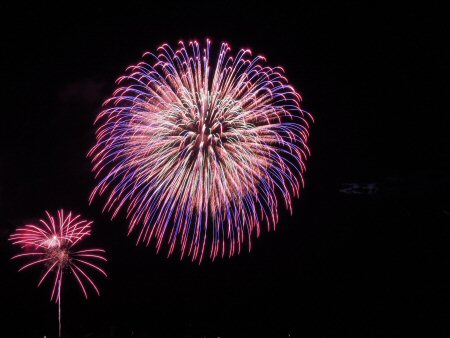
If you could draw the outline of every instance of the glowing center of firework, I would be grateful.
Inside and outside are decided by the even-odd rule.
[[[214,151],[216,156],[220,156],[221,151],[225,150],[224,145],[231,140],[229,136],[232,134],[238,134],[246,129],[245,121],[239,121],[243,110],[239,102],[230,98],[219,99],[215,98],[210,94],[203,96],[199,95],[195,105],[182,107],[180,110],[185,110],[181,115],[189,116],[188,121],[184,122],[178,121],[180,126],[185,131],[180,133],[185,136],[183,145],[191,144],[191,150],[198,150],[198,153]],[[180,114],[178,114],[176,119],[180,119]],[[229,127],[233,125],[233,130]]]
[[[58,247],[48,251],[49,262],[52,264],[55,263],[59,264],[61,266],[67,266],[70,261],[70,254],[67,248],[62,248]]]
[[[61,244],[59,236],[53,235],[42,243],[43,246],[49,248],[59,247]]]
[[[201,120],[195,122],[195,125],[198,126],[196,131],[195,146],[200,151],[205,149],[206,150],[208,146],[212,146],[215,145],[221,141],[221,137],[223,132],[223,126],[221,122],[217,121],[213,123],[203,117]]]

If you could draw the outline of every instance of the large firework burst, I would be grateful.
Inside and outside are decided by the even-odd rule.
[[[118,79],[118,87],[111,98],[104,103],[104,108],[98,117],[97,142],[89,154],[93,162],[93,169],[99,181],[90,198],[109,192],[105,207],[115,217],[121,209],[125,209],[129,220],[129,234],[136,226],[140,228],[137,242],[150,243],[154,238],[158,252],[164,242],[169,246],[169,256],[179,244],[182,258],[186,254],[194,260],[201,260],[208,244],[211,259],[228,252],[230,256],[240,251],[244,241],[248,241],[250,250],[252,233],[259,235],[261,224],[266,223],[269,230],[276,225],[278,218],[278,197],[282,198],[287,209],[292,211],[292,198],[299,194],[308,153],[307,142],[310,116],[300,108],[301,97],[288,82],[281,67],[268,67],[263,56],[253,57],[251,51],[242,49],[234,57],[228,44],[223,42],[216,58],[211,56],[210,40],[203,49],[195,40],[186,44],[181,41],[175,51],[167,43],[158,48],[157,53],[145,53],[141,62],[128,68],[126,74]]]
[[[99,294],[99,290],[92,279],[89,275],[89,270],[95,270],[107,277],[105,271],[97,265],[97,261],[106,261],[104,255],[104,250],[96,248],[92,249],[75,250],[74,247],[80,241],[91,234],[91,222],[81,219],[80,215],[73,216],[71,212],[67,213],[60,209],[55,217],[46,211],[46,219],[40,219],[38,224],[28,224],[19,228],[9,237],[13,244],[20,245],[22,252],[12,258],[25,258],[29,260],[18,270],[20,271],[36,265],[44,265],[43,273],[39,281],[38,286],[40,286],[50,275],[54,275],[52,290],[51,295],[51,299],[58,303],[59,333],[61,337],[61,291],[63,279],[65,272],[70,273],[75,277],[86,299],[88,297],[86,285],[89,284]]]

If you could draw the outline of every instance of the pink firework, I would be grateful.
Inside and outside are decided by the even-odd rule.
[[[9,237],[13,244],[20,245],[23,253],[16,255],[12,259],[24,258],[28,261],[18,270],[21,271],[30,267],[40,265],[44,266],[44,272],[39,281],[38,287],[53,274],[53,283],[51,295],[51,299],[58,303],[59,313],[59,336],[61,336],[61,290],[64,274],[73,274],[87,300],[87,285],[91,286],[99,296],[99,290],[88,273],[94,270],[107,277],[105,271],[96,264],[100,261],[107,261],[103,255],[105,251],[97,248],[78,250],[74,248],[83,238],[90,236],[92,222],[81,219],[80,215],[73,216],[71,212],[67,213],[60,209],[55,217],[46,211],[47,219],[40,219],[38,224],[28,224],[18,229]]]
[[[104,110],[98,115],[97,143],[89,153],[98,182],[91,195],[91,201],[96,195],[109,194],[104,207],[115,217],[123,208],[129,220],[129,233],[140,227],[137,242],[149,243],[154,239],[158,251],[167,242],[169,256],[179,245],[182,257],[186,255],[201,262],[207,246],[211,258],[238,253],[246,240],[250,250],[252,234],[260,235],[261,224],[265,223],[268,229],[274,228],[278,221],[278,198],[282,198],[287,209],[292,212],[292,198],[298,196],[303,182],[302,177],[309,152],[307,145],[310,115],[300,108],[301,97],[288,82],[281,67],[268,67],[263,56],[253,57],[251,51],[242,49],[235,56],[226,42],[222,44],[217,56],[212,56],[209,39],[203,48],[195,40],[185,44],[182,40],[174,51],[167,43],[158,48],[157,53],[145,53],[141,62],[128,68],[126,74],[118,79],[118,87],[111,98],[104,103]]]

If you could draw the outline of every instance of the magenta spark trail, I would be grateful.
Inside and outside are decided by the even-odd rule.
[[[217,55],[211,52],[211,44],[208,39],[203,47],[196,40],[188,43],[180,42],[175,50],[166,43],[158,48],[156,53],[145,53],[141,62],[128,68],[125,75],[117,80],[118,87],[111,98],[104,103],[104,108],[97,118],[97,143],[89,152],[98,183],[91,195],[90,200],[99,195],[107,195],[104,210],[111,212],[114,218],[123,209],[129,221],[129,233],[137,229],[137,243],[155,243],[158,251],[166,243],[169,255],[177,248],[194,261],[201,261],[206,250],[211,258],[238,253],[246,241],[250,250],[252,234],[259,235],[263,223],[270,231],[278,222],[278,198],[292,213],[292,197],[298,197],[302,185],[306,159],[309,155],[307,144],[310,115],[300,108],[301,97],[288,82],[281,67],[268,67],[263,56],[253,56],[249,49],[241,49],[235,55],[227,43],[222,43]]]

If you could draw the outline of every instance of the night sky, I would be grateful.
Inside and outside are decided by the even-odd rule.
[[[1,5],[2,21],[1,67],[2,81],[0,180],[0,337],[57,337],[57,306],[50,302],[50,282],[36,289],[40,273],[39,268],[17,273],[20,263],[9,260],[17,251],[7,240],[14,228],[39,219],[45,210],[70,209],[94,221],[93,234],[85,244],[107,249],[109,279],[95,278],[102,292],[86,301],[77,285],[68,277],[63,294],[63,337],[351,337],[405,336],[411,333],[433,336],[431,330],[450,335],[449,282],[450,200],[449,127],[448,98],[449,25],[440,8],[362,6],[355,2],[330,6],[317,4],[294,5],[282,2],[220,5],[147,1],[145,5],[129,4],[77,7],[75,3],[59,7]],[[114,81],[145,52],[165,42],[175,45],[179,39],[204,41],[208,36],[216,47],[227,40],[236,51],[245,46],[267,57],[269,65],[284,65],[288,79],[303,95],[303,108],[315,116],[310,141],[312,156],[307,163],[306,186],[294,204],[293,216],[282,209],[276,232],[264,231],[249,253],[213,262],[206,260],[199,266],[187,260],[180,261],[178,253],[167,259],[164,251],[157,255],[153,247],[135,246],[136,235],[126,236],[127,222],[123,213],[111,222],[109,214],[101,214],[104,198],[88,206],[88,197],[95,183],[86,154],[95,142],[93,122],[103,102],[114,90]]]

